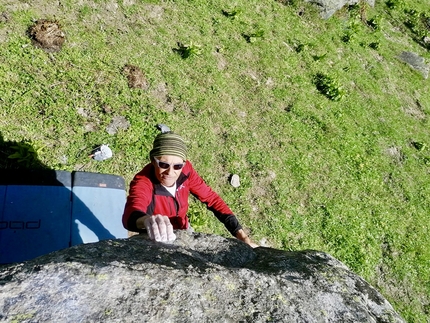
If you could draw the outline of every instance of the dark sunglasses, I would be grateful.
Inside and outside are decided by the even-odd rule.
[[[180,164],[171,164],[164,162],[161,161],[154,157],[154,159],[156,162],[159,168],[164,169],[169,169],[172,165],[174,170],[180,170],[185,166],[185,162]]]

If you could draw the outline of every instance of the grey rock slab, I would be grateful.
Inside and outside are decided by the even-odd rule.
[[[253,249],[237,239],[229,239],[214,235],[176,231],[177,240],[168,244],[153,242],[137,236],[127,239],[108,240],[71,247],[22,263],[0,266],[0,322],[10,322],[16,320],[22,322],[269,322],[404,322],[384,297],[363,279],[352,272],[342,263],[326,253],[311,250],[299,251],[286,251],[261,247]]]

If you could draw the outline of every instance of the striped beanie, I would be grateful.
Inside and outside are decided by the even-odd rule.
[[[181,136],[170,131],[167,132],[163,132],[156,136],[153,143],[153,148],[150,152],[150,158],[166,155],[172,156],[176,156],[182,158],[185,162],[187,153],[187,148],[185,143]]]

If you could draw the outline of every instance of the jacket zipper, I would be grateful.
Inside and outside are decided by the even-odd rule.
[[[176,217],[180,216],[179,215],[180,204],[179,199],[180,198],[179,195],[179,191],[176,190],[174,200],[177,204],[176,213]]]

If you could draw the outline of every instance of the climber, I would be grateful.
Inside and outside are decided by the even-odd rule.
[[[221,197],[208,186],[198,174],[191,163],[187,158],[187,147],[182,137],[171,131],[167,126],[160,124],[156,126],[162,131],[156,137],[153,143],[153,148],[150,152],[150,162],[138,173],[134,177],[130,184],[130,188],[122,220],[124,226],[127,230],[135,232],[147,232],[150,239],[157,241],[172,241],[176,239],[173,229],[191,229],[187,215],[188,207],[188,198],[190,193],[206,204],[207,208],[212,211],[219,221],[221,221],[229,232],[238,239],[253,247],[259,246],[252,242],[239,223],[237,218]]]

